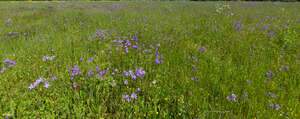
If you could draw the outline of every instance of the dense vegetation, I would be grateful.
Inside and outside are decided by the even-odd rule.
[[[300,67],[299,63],[300,51],[300,10],[299,3],[252,3],[196,2],[167,2],[163,3],[153,2],[145,3],[137,2],[85,2],[41,3],[0,3],[0,113],[3,118],[18,118],[22,119],[49,118],[144,118],[243,118],[248,119],[277,118],[300,118]]]
[[[144,1],[144,2],[155,1],[256,1],[260,2],[258,1],[265,2],[271,1],[274,2],[295,2],[300,1],[300,0],[0,0],[3,1],[135,1],[139,2]]]

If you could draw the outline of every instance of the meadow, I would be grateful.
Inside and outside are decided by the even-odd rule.
[[[237,119],[300,119],[300,3],[262,2],[17,2],[13,3],[5,2],[0,2],[0,117],[8,119],[42,119],[66,118],[70,119],[129,118],[158,118],[171,119],[175,118],[206,119],[224,118]]]

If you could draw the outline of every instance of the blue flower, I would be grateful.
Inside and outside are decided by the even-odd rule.
[[[272,104],[269,105],[271,106],[269,107],[274,108],[274,105]]]
[[[9,23],[13,21],[11,20],[13,19],[9,18],[7,19],[7,23]]]
[[[275,104],[277,105],[273,108],[277,109],[281,109],[280,108],[279,104]]]
[[[29,86],[30,91],[31,90],[35,87],[40,83],[43,82],[43,78],[38,78],[40,79],[37,79],[34,83]]]
[[[94,58],[92,56],[89,60],[89,62],[92,62]]]
[[[124,84],[127,85],[128,83],[127,79],[126,81],[125,79]]]
[[[77,87],[77,84],[75,82],[71,85],[75,88]]]
[[[11,117],[13,116],[10,115],[8,115],[4,118],[7,119]]]
[[[50,86],[50,83],[46,81],[45,82],[45,83],[44,87],[47,88]]]
[[[128,103],[129,101],[130,103],[130,99],[129,95],[122,95],[122,98],[126,99]]]
[[[3,73],[6,69],[7,68],[2,68],[0,72],[1,73]]]
[[[200,51],[203,52],[205,51],[205,47],[203,46],[202,46]]]
[[[56,77],[52,77],[52,80],[56,80]]]
[[[132,100],[133,99],[137,99],[137,95],[133,92],[131,95]]]
[[[230,96],[228,96],[225,98],[229,101],[231,101],[231,100]]]

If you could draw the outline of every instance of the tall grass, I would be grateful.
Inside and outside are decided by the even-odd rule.
[[[274,3],[232,2],[228,3],[220,2],[119,2],[61,2],[53,3],[35,2],[33,3],[0,3],[0,70],[4,71],[0,75],[0,113],[3,118],[134,118],[256,118],[300,118],[300,81],[300,67],[299,62],[300,44],[300,22],[299,3]]]

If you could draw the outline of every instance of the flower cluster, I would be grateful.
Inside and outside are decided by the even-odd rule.
[[[44,56],[43,59],[43,61],[50,60],[52,60],[56,57],[54,56],[50,56],[52,57],[46,56]]]
[[[160,64],[164,62],[163,59],[163,55],[158,56],[160,55],[156,55],[155,63],[156,62],[158,64]]]
[[[54,76],[51,75],[53,74],[49,74],[48,77],[50,77],[52,80],[56,80],[56,77]]]
[[[228,96],[225,98],[229,101],[238,102],[236,100],[236,96],[233,92],[232,97]]]
[[[7,68],[2,68],[0,71],[0,73],[3,73],[6,69]]]
[[[7,59],[3,61],[5,66],[11,67],[15,65],[16,65],[15,61],[14,61]]]
[[[12,67],[17,64],[16,63],[16,62],[8,59],[7,59],[3,61],[4,65],[8,67]],[[0,71],[0,73],[3,73],[8,69],[4,67],[4,69],[3,67]]]
[[[72,72],[71,76],[71,80],[75,78],[73,77],[76,76],[82,73],[79,69],[78,65],[77,65],[73,68],[70,67],[68,71],[69,73],[70,71]],[[71,71],[71,70],[72,70],[73,71]]]
[[[136,72],[135,73],[131,70],[127,71],[125,70],[123,71],[123,75],[127,77],[129,76],[133,79],[135,79],[133,80],[137,79],[137,77],[141,78],[145,76],[144,75],[147,73],[144,71],[143,71],[142,67],[140,68],[136,68]]]
[[[266,93],[266,96],[271,96],[269,97],[275,98],[275,95],[272,93]]]
[[[279,71],[283,71],[284,69],[289,70],[289,67],[287,66],[283,66],[285,67],[279,68]]]
[[[127,102],[130,102],[132,98],[133,99],[137,99],[137,94],[135,94],[134,92],[133,92],[130,97],[127,93],[126,95],[122,94],[122,98],[126,99]]]
[[[101,31],[98,29],[96,29],[96,32],[94,34],[94,38],[98,38],[105,39],[105,31]]]
[[[266,73],[266,75],[268,78],[266,79],[270,80],[272,76],[274,76],[273,72],[270,70],[270,71]]]
[[[20,33],[18,32],[8,32],[9,35],[18,35]]]
[[[275,106],[272,104],[270,104],[270,107],[276,109],[276,110],[280,109],[280,108],[279,104],[276,104]]]
[[[50,83],[45,80],[45,82],[43,78],[38,78],[40,79],[37,79],[34,83],[29,86],[30,91],[31,90],[44,81],[45,83],[44,87],[47,88],[50,86]]]

